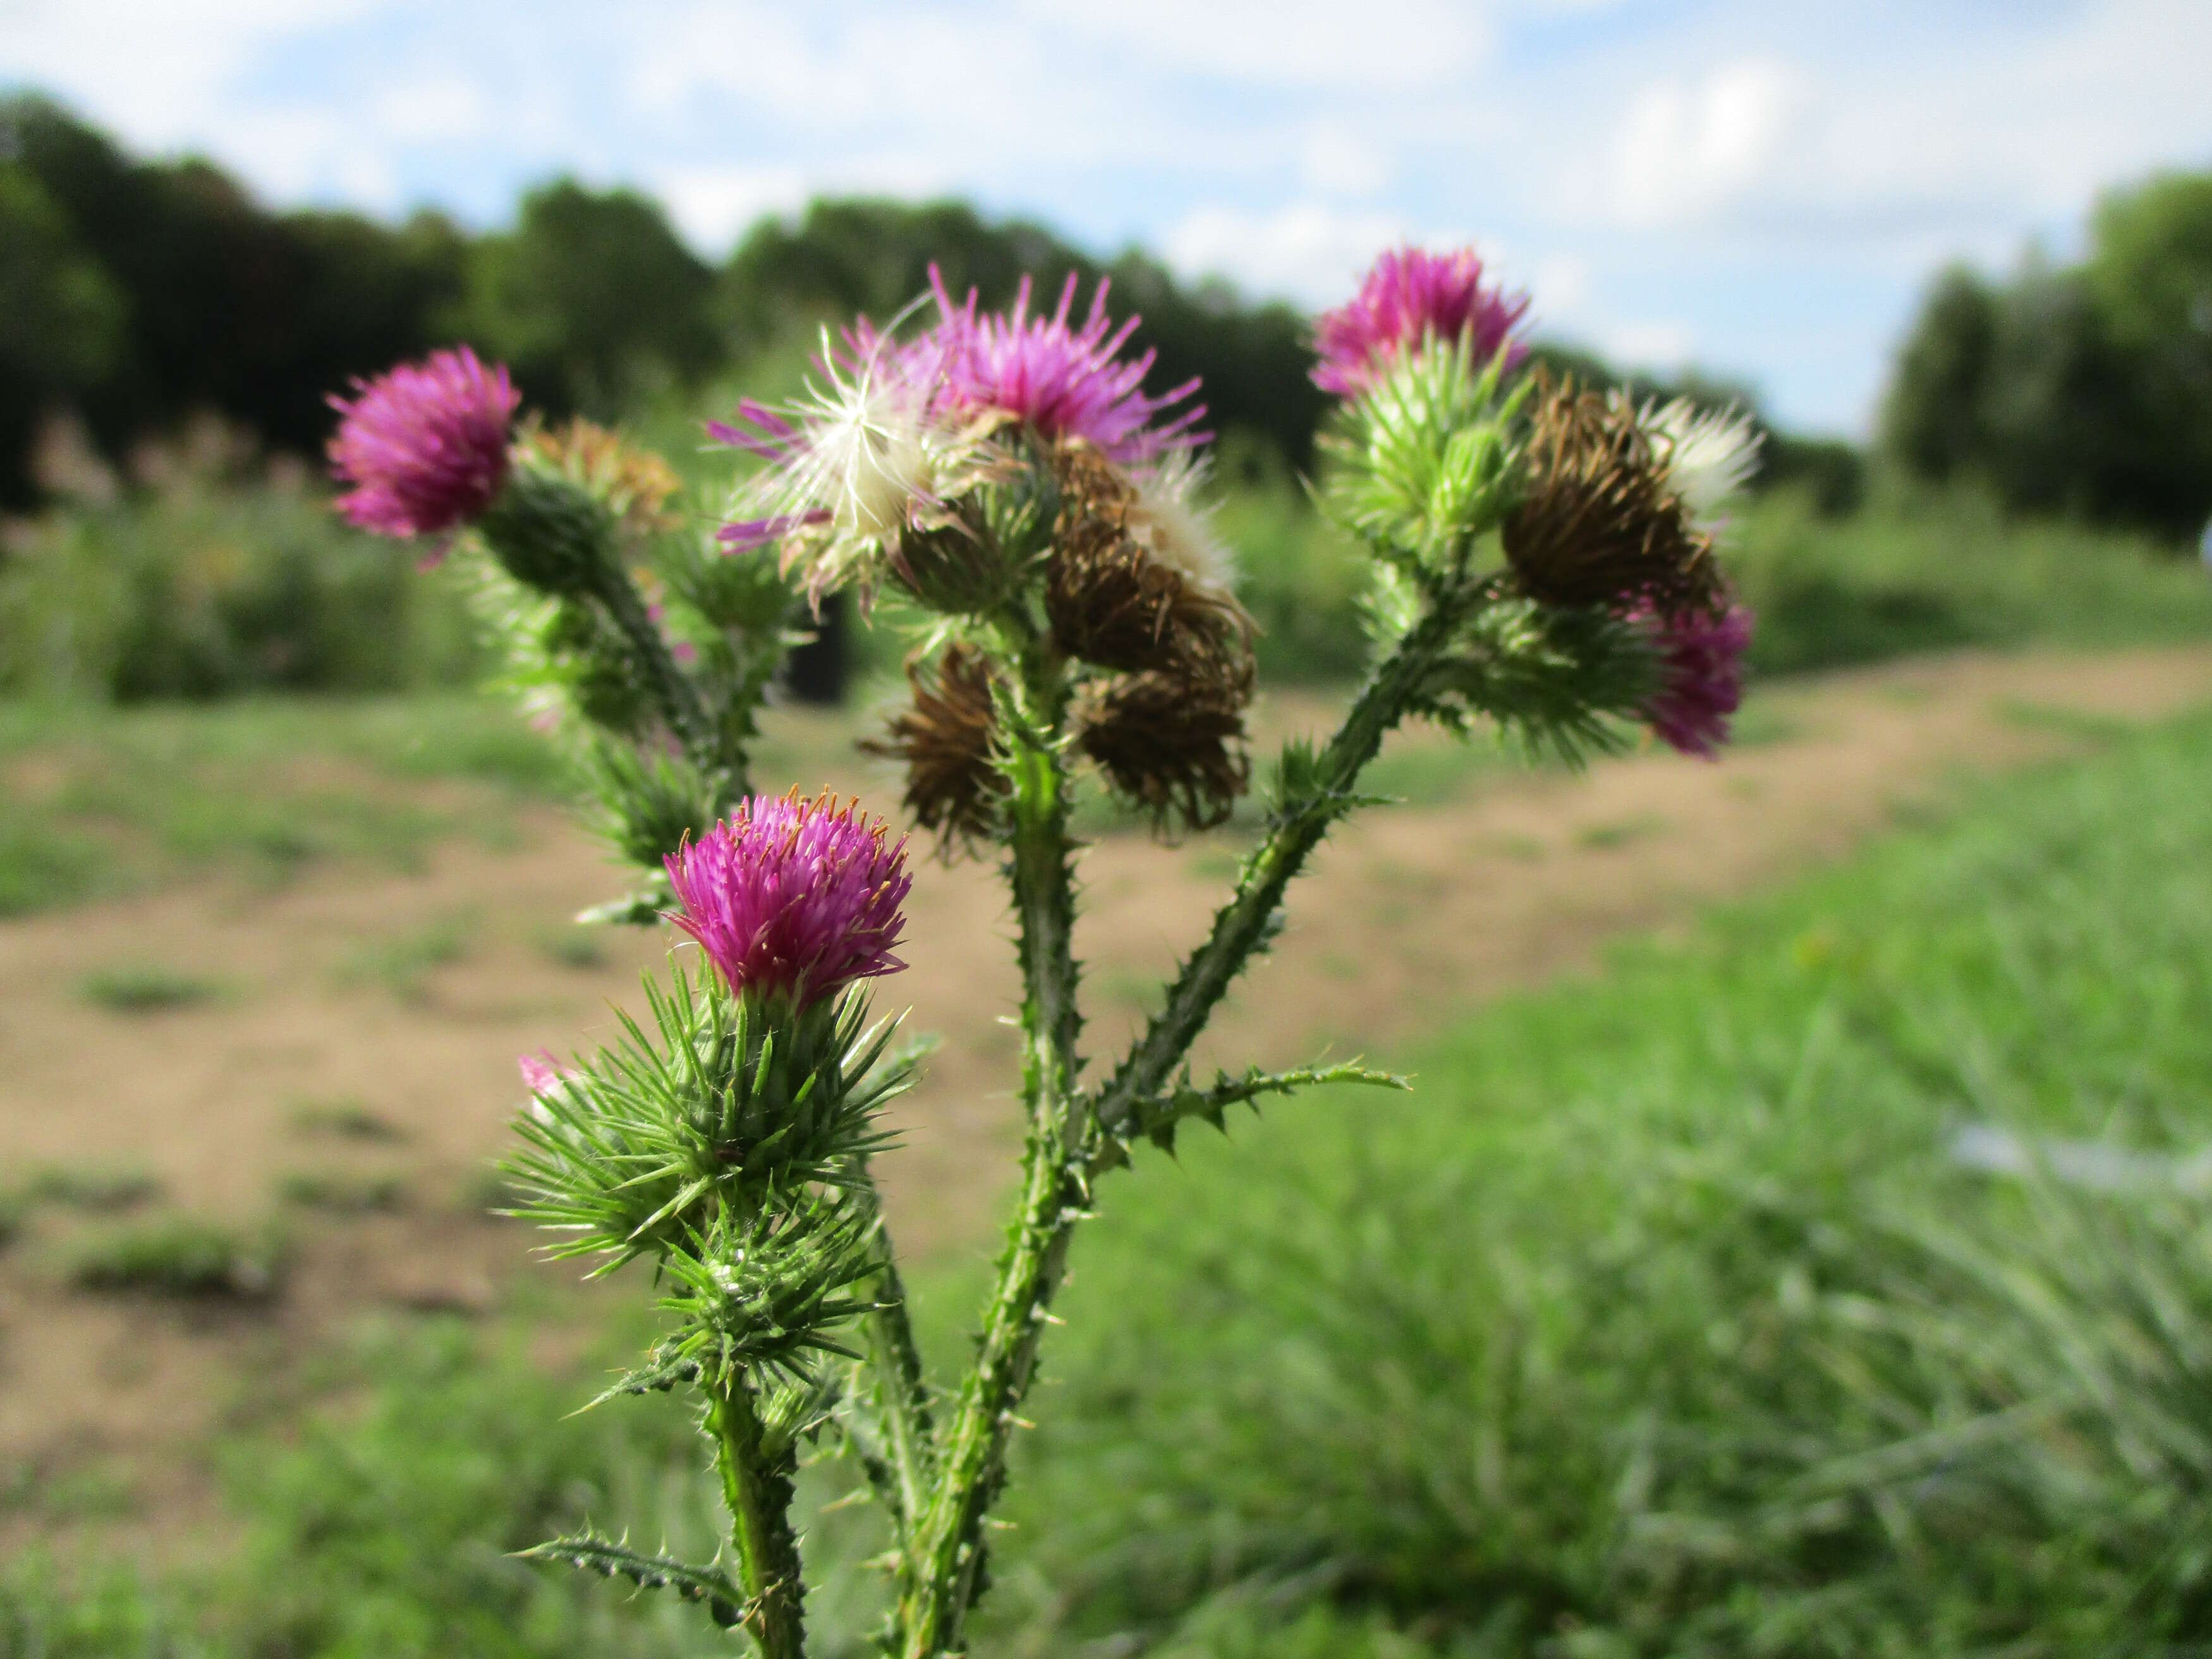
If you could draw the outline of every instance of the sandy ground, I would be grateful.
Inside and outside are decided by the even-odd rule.
[[[662,959],[660,938],[620,933],[596,966],[563,965],[547,942],[562,917],[616,890],[600,851],[549,809],[506,851],[453,841],[411,875],[330,869],[274,895],[210,884],[0,926],[0,1185],[56,1165],[150,1171],[168,1206],[248,1229],[283,1215],[294,1264],[280,1296],[263,1304],[170,1307],[70,1290],[64,1265],[79,1238],[117,1218],[44,1208],[0,1260],[0,1469],[36,1487],[96,1468],[128,1483],[133,1514],[157,1528],[206,1511],[208,1479],[191,1451],[220,1420],[243,1368],[307,1351],[366,1311],[404,1307],[490,1312],[526,1284],[549,1295],[558,1271],[530,1262],[525,1233],[483,1214],[487,1176],[520,1096],[514,1056],[544,1044],[561,1052],[611,1035],[611,1003],[636,1006],[638,970]],[[1761,714],[1772,736],[1708,767],[1654,753],[1602,765],[1586,776],[1504,775],[1449,805],[1368,813],[1327,845],[1293,897],[1290,934],[1232,997],[1200,1057],[1239,1064],[1392,1052],[1452,1009],[1585,963],[1610,935],[1686,923],[1701,904],[1845,849],[1954,775],[2063,750],[2063,723],[2021,719],[2022,706],[2143,719],[2212,697],[2212,652],[1962,658],[1872,671],[1771,693]],[[906,1143],[881,1165],[902,1243],[940,1254],[985,1243],[1017,1131],[1011,1098],[1012,979],[1001,891],[988,866],[924,865],[910,904],[910,971],[881,995],[943,1040],[927,1082],[899,1113]],[[1090,1051],[1109,1058],[1224,891],[1236,849],[1208,842],[1168,848],[1117,836],[1085,855]],[[213,1001],[163,1012],[119,1014],[82,994],[88,974],[145,962],[211,978],[224,988]],[[283,1201],[287,1178],[336,1172],[398,1183],[390,1212],[340,1217]],[[449,958],[408,979],[373,965],[442,933]],[[368,1140],[331,1127],[332,1104],[365,1110],[391,1133]]]

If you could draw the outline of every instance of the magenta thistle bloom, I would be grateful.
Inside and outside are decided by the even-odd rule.
[[[329,399],[343,418],[327,448],[334,475],[353,487],[337,503],[345,518],[363,529],[397,538],[436,535],[471,521],[487,509],[504,483],[508,465],[509,426],[520,398],[504,367],[484,365],[468,347],[434,352],[422,363],[399,365],[373,380],[355,382],[355,398]]]
[[[1206,412],[1194,404],[1154,424],[1194,395],[1200,383],[1194,378],[1156,398],[1141,389],[1157,356],[1152,350],[1126,360],[1121,356],[1141,319],[1133,314],[1115,326],[1105,309],[1109,283],[1102,278],[1081,327],[1070,323],[1079,277],[1071,271],[1050,316],[1030,314],[1030,278],[1023,276],[1012,307],[1006,313],[979,316],[975,290],[956,307],[935,264],[929,274],[940,315],[935,327],[908,347],[901,362],[908,375],[929,384],[933,401],[957,412],[997,410],[1017,416],[1048,439],[1084,439],[1123,465],[1139,464],[1203,441],[1192,428]]]
[[[900,908],[912,884],[904,866],[905,840],[890,844],[887,825],[828,794],[805,800],[794,793],[781,798],[753,797],[724,823],[665,861],[684,913],[668,918],[696,939],[735,993],[789,1000],[803,1009],[856,981],[895,972],[906,965],[893,954],[904,924]]]
[[[1468,339],[1474,362],[1484,365],[1505,346],[1510,365],[1525,354],[1526,347],[1510,337],[1528,308],[1529,299],[1483,285],[1484,265],[1471,246],[1439,255],[1408,246],[1381,254],[1352,299],[1316,319],[1315,342],[1320,362],[1311,374],[1316,385],[1334,394],[1352,398],[1367,388],[1400,353],[1417,346],[1430,335],[1446,343]]]
[[[1643,708],[1644,716],[1656,735],[1682,753],[1711,759],[1729,735],[1729,718],[1741,705],[1743,683],[1743,658],[1753,635],[1753,613],[1733,602],[1718,614],[1696,609],[1652,619],[1660,659],[1661,686]]]

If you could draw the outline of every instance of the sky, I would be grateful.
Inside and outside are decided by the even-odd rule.
[[[968,197],[987,211],[1031,215],[1102,254],[1140,242],[1183,273],[1224,275],[1246,292],[1321,307],[1341,297],[1382,246],[1473,242],[1510,285],[1529,292],[1540,331],[1644,367],[1699,366],[1753,384],[1785,424],[1854,436],[1870,430],[1890,356],[1933,272],[1954,258],[2002,270],[2033,245],[2069,257],[2100,191],[2165,167],[2212,167],[2212,0],[0,0],[0,81],[53,93],[140,150],[211,155],[276,204],[345,204],[389,216],[434,204],[480,228],[504,222],[526,185],[560,173],[654,191],[701,252],[719,257],[749,223],[826,191]]]

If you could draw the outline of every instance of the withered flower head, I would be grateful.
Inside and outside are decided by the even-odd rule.
[[[1150,531],[1138,487],[1113,461],[1088,444],[1064,443],[1054,453],[1060,496],[1044,597],[1056,641],[1069,654],[1094,665],[1127,672],[1194,670],[1207,663],[1231,664],[1249,659],[1250,620],[1226,590],[1193,580],[1149,550]]]
[[[577,417],[551,429],[533,422],[520,435],[524,449],[603,501],[629,531],[636,535],[666,533],[681,527],[682,517],[668,506],[682,488],[678,474],[658,455],[629,444],[619,432]]]
[[[861,743],[863,752],[900,760],[908,769],[904,802],[918,824],[939,835],[940,852],[948,856],[960,846],[971,847],[988,836],[1008,785],[994,761],[994,713],[991,670],[982,653],[956,643],[945,651],[932,670],[909,665],[913,705],[892,718],[884,738]]]
[[[1251,691],[1251,678],[1189,677],[1170,671],[1154,671],[1119,679],[1094,695],[1079,714],[1078,741],[1084,753],[1097,765],[1116,795],[1151,812],[1157,829],[1165,832],[1177,822],[1189,830],[1210,828],[1225,822],[1250,781],[1245,744],[1244,709]]]
[[[1712,607],[1718,590],[1711,541],[1698,531],[1669,481],[1664,461],[1627,398],[1577,389],[1571,378],[1540,384],[1528,447],[1524,494],[1502,527],[1504,552],[1522,589],[1542,603],[1564,606],[1612,606],[1644,602],[1666,613]]]

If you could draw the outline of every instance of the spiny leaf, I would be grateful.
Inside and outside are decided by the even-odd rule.
[[[706,1603],[717,1624],[726,1629],[738,1623],[747,1601],[744,1593],[718,1565],[696,1566],[667,1557],[645,1554],[588,1531],[580,1534],[563,1536],[517,1553],[520,1559],[565,1564],[608,1577],[623,1577],[646,1589],[670,1589],[685,1601]]]

